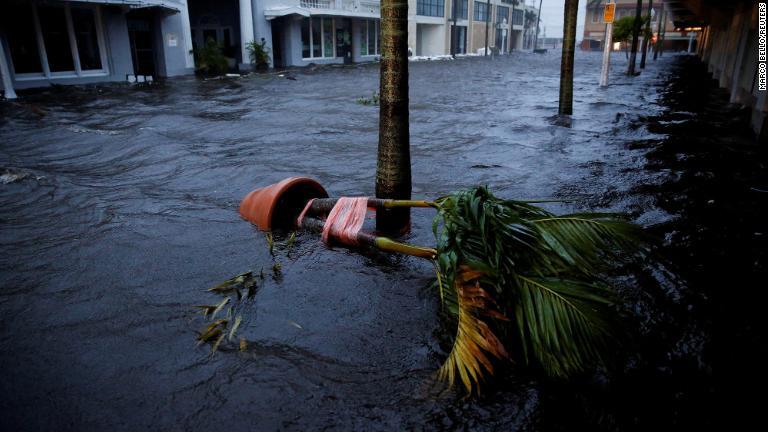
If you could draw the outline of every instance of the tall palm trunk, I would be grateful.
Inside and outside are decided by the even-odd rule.
[[[408,50],[408,0],[381,0],[381,46],[382,52],[380,68],[380,104],[379,137],[376,180],[376,194],[377,198],[411,199],[411,172],[409,134]],[[410,211],[407,207],[396,209],[377,210],[377,230],[390,233],[402,232],[410,225]]]
[[[573,80],[577,17],[579,4],[579,0],[565,0],[564,9],[564,35],[562,49],[559,106],[559,114],[564,115],[569,115],[573,113]]]
[[[651,17],[653,1],[649,0],[647,19],[646,25],[643,37],[642,49],[642,53],[640,65],[640,69],[644,69],[646,64],[646,59],[648,47],[648,40],[651,33]]]
[[[636,14],[632,33],[632,46],[630,56],[629,65],[627,73],[628,75],[633,76],[635,75],[636,58],[638,47],[638,42],[641,26],[642,4],[642,0],[637,0]]]

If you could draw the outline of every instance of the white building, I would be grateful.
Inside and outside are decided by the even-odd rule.
[[[2,86],[7,97],[12,97],[15,89],[58,84],[73,84],[107,81],[121,81],[137,76],[163,77],[192,73],[195,65],[190,51],[211,39],[218,43],[233,70],[251,69],[248,46],[252,42],[263,42],[268,49],[272,67],[281,67],[336,63],[374,61],[380,54],[380,0],[5,0],[0,18],[0,71]],[[486,48],[500,54],[523,48],[524,8],[531,9],[518,0],[409,0],[409,48],[412,55],[427,56],[484,52]]]
[[[67,84],[125,80],[130,76],[172,76],[192,73],[194,66],[192,55],[189,22],[186,0],[4,0],[0,17],[0,81],[6,97],[15,97],[14,89],[45,86],[52,83]]]

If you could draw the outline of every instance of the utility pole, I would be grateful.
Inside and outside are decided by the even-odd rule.
[[[540,16],[542,4],[543,0],[540,0],[539,7],[537,13],[536,26],[536,30],[534,40],[533,48],[534,52],[537,49],[538,45],[538,37],[540,20]]]
[[[451,38],[451,45],[450,49],[451,55],[455,60],[456,55],[456,51],[457,37],[456,33],[457,7],[462,0],[452,0],[452,24],[451,31],[452,29]]]
[[[652,10],[653,1],[649,0],[648,12],[647,17],[648,21],[647,21],[643,37],[642,49],[642,53],[640,65],[640,69],[644,69],[646,64],[646,60],[648,45],[648,37],[651,32],[650,27],[651,16]]]
[[[487,0],[486,6],[485,35],[485,47],[484,56],[488,56],[489,42],[489,27],[491,6],[490,5],[490,0]]]
[[[632,35],[632,42],[631,51],[627,73],[630,77],[635,75],[636,58],[638,46],[639,35],[641,26],[642,0],[637,0],[637,3]]]
[[[612,49],[612,30],[615,13],[615,3],[612,1],[606,4],[604,14],[604,20],[606,23],[603,58],[600,83],[600,87],[606,87],[608,84],[608,78],[610,67],[610,60]]]

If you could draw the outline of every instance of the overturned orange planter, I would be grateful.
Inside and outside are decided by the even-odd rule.
[[[239,209],[241,216],[256,225],[262,230],[269,230],[275,227],[288,227],[295,226],[297,219],[309,200],[317,198],[327,198],[328,194],[324,188],[316,181],[306,177],[290,177],[272,185],[252,191],[243,199]]]

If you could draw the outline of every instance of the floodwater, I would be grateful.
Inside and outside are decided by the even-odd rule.
[[[478,399],[429,393],[430,381],[445,355],[445,325],[439,320],[437,295],[428,288],[434,274],[430,265],[416,259],[357,254],[345,249],[328,249],[313,234],[299,234],[293,247],[279,234],[272,257],[263,233],[237,215],[238,202],[251,190],[297,174],[314,177],[334,196],[373,194],[378,120],[376,107],[355,103],[378,89],[377,65],[318,68],[224,80],[175,79],[143,88],[120,85],[56,88],[26,93],[18,102],[0,102],[0,247],[0,430],[407,430],[638,430],[709,425],[720,415],[740,417],[715,400],[748,401],[740,386],[761,365],[760,300],[754,280],[766,276],[766,153],[745,134],[745,113],[722,103],[728,96],[716,88],[694,57],[667,54],[633,79],[620,74],[627,60],[616,54],[610,88],[597,88],[600,54],[578,52],[576,62],[575,111],[570,128],[557,123],[559,56],[518,53],[501,58],[411,63],[411,124],[414,196],[432,198],[467,186],[487,184],[499,195],[514,198],[568,198],[576,201],[554,206],[557,211],[592,209],[626,212],[658,237],[658,264],[631,270],[618,284],[633,316],[614,369],[567,384],[549,382],[518,369]],[[205,289],[239,273],[264,269],[267,277],[253,300],[243,301],[240,335],[250,342],[243,352],[228,342],[213,356],[208,345],[196,346],[196,332],[207,323],[193,306],[221,300]],[[431,210],[414,210],[412,242],[431,245]],[[271,273],[275,261],[283,266],[279,276]]]

